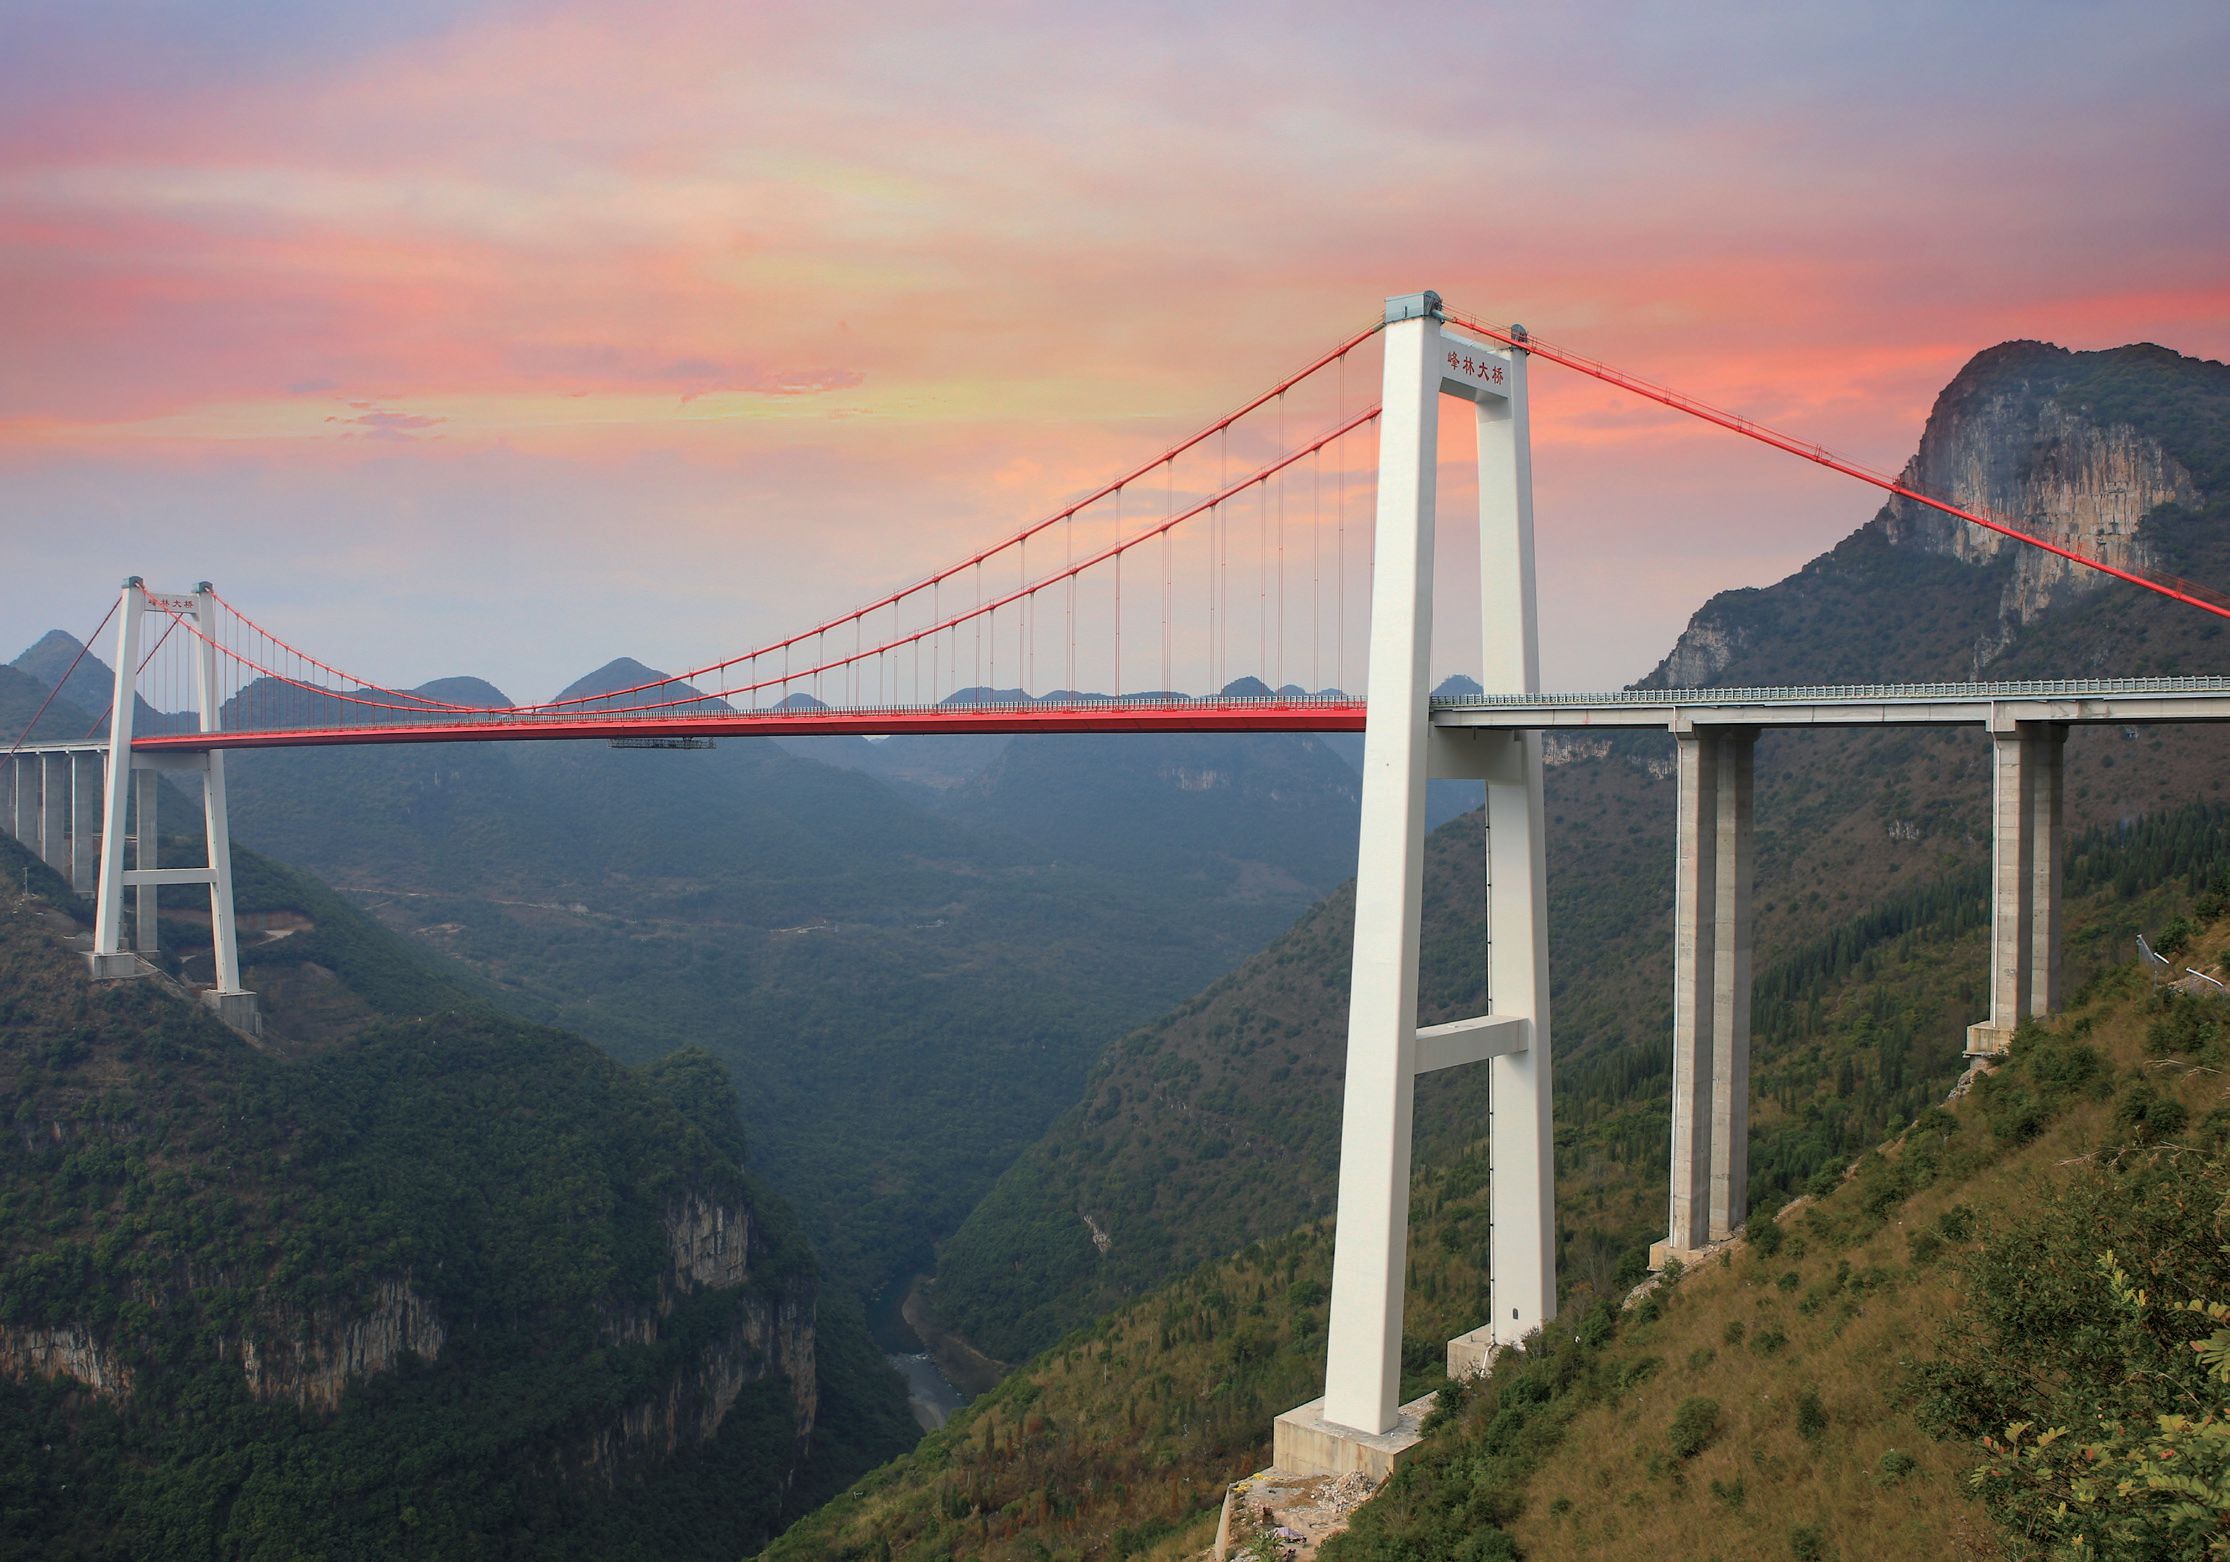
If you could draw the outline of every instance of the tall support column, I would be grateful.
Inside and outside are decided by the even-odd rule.
[[[40,797],[38,851],[43,861],[60,874],[67,875],[69,868],[67,837],[68,755],[48,752],[39,757]]]
[[[1987,1021],[1968,1027],[1968,1055],[1990,1056],[2006,1053],[2019,1024],[2028,1017],[2035,938],[2031,921],[2035,868],[2031,828],[2033,809],[2030,745],[2019,724],[1993,722],[1993,864],[1991,882],[1992,924],[1989,979],[1990,1011]]]
[[[94,888],[94,849],[98,834],[98,795],[101,764],[100,755],[92,752],[74,752],[69,756],[70,792],[70,860],[69,875],[73,891],[81,896]]]
[[[1524,1017],[1532,1023],[1527,1047],[1489,1059],[1492,1340],[1516,1345],[1555,1316],[1555,1193],[1542,738],[1525,732],[1485,778],[1488,837],[1489,1013]],[[1526,354],[1510,354],[1507,397],[1476,402],[1480,531],[1482,684],[1489,693],[1540,692]]]
[[[211,870],[210,903],[215,960],[215,992],[211,995],[222,1013],[240,1009],[253,1016],[253,997],[241,990],[237,950],[224,757],[220,749],[208,752],[204,784],[205,835]],[[221,722],[221,693],[216,645],[211,627],[216,623],[213,587],[205,580],[196,587],[196,621],[205,633],[198,640],[198,700],[201,731],[216,732]],[[245,1005],[230,1001],[244,998]]]
[[[1715,824],[1711,1030],[1710,1240],[1730,1235],[1746,1219],[1752,977],[1751,891],[1753,878],[1751,842],[1755,730],[1728,730],[1713,739],[1718,749]]]
[[[1717,989],[1713,937],[1717,927],[1719,748],[1712,736],[1692,730],[1677,733],[1677,796],[1670,1212],[1666,1247],[1677,1255],[1699,1249],[1708,1242],[1712,1166],[1714,1001]]]
[[[135,816],[133,867],[144,872],[159,868],[158,806],[160,779],[156,771],[139,771],[132,782]],[[159,902],[157,886],[143,881],[135,886],[135,934],[133,946],[142,957],[152,960],[159,951]]]
[[[1386,326],[1359,856],[1335,1248],[1323,1420],[1374,1436],[1392,1429],[1398,1420],[1402,1312],[1405,1281],[1425,803],[1439,374],[1437,300],[1428,309],[1399,319],[1392,303]]]
[[[131,758],[144,598],[141,577],[133,576],[123,584],[119,609],[108,759],[103,805],[104,824],[97,891],[94,947],[88,958],[95,977],[129,975],[136,967],[122,946],[125,823],[132,772]]]
[[[11,833],[28,850],[36,850],[40,756],[17,754],[11,767],[13,778],[13,800]]]
[[[2027,831],[2029,839],[2028,987],[2024,1018],[2047,1014],[2059,1007],[2061,979],[2060,904],[2063,869],[2064,761],[2067,730],[2065,723],[2039,723],[2026,728],[2023,767],[2028,783]]]

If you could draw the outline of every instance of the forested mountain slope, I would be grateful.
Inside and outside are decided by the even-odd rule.
[[[1823,1163],[1801,1185],[1810,1202],[1723,1266],[1713,1262],[1633,1312],[1616,1311],[1644,1256],[1631,1249],[1599,1283],[1577,1280],[1535,1357],[1505,1364],[1485,1388],[1453,1393],[1410,1472],[1363,1509],[1352,1537],[1327,1557],[1399,1560],[1526,1556],[1755,1557],[1993,1556],[2050,1501],[2043,1487],[2006,1480],[1971,1498],[1966,1473],[1997,1461],[1979,1441],[2022,1416],[2092,1436],[2100,1412],[2141,1418],[2204,1386],[2187,1343],[2214,1325],[2167,1309],[2189,1296],[2230,1301],[2218,1230],[2230,1120],[2221,1082],[2230,1008],[2154,997],[2133,962],[2104,966],[2062,1018],[2024,1033],[2009,1068],[1946,1111],[1918,1058],[1955,1042],[1966,1015],[1950,972],[1979,955],[1979,934],[1955,875],[1761,970],[1759,1023],[1778,1038],[1761,1080],[1759,1151],[1782,1161],[1836,1116],[1891,1115],[1890,1149]],[[1202,1556],[1225,1483],[1267,1463],[1271,1418],[1320,1391],[1332,1241],[1324,1221],[1220,1257],[1070,1334],[928,1440],[789,1531],[766,1552],[769,1562]],[[2084,946],[2119,945],[2134,921],[2219,976],[2230,949],[2230,810],[2192,808],[2130,834],[2082,841],[2070,924]],[[1443,1387],[1443,1339],[1481,1316],[1487,1218],[1482,1141],[1474,1134],[1419,1169],[1413,1184],[1403,1391]],[[2126,1321],[2098,1259],[2107,1245],[2156,1300],[2150,1318]],[[1794,1114],[1779,1107],[1790,1086],[1821,1073],[1847,1081]],[[1565,1187],[1565,1222],[1596,1220],[1583,1188]],[[2161,1372],[2136,1382],[2102,1365],[2117,1353]]]
[[[235,839],[310,868],[428,951],[450,958],[516,1013],[579,1030],[628,1062],[704,1045],[741,1081],[757,1165],[798,1208],[835,1280],[870,1293],[928,1266],[931,1240],[953,1228],[1006,1164],[1072,1099],[1106,1041],[1258,949],[1350,870],[1355,816],[1354,771],[1307,737],[1242,738],[1030,739],[978,751],[987,773],[939,792],[809,761],[767,740],[724,740],[712,752],[619,752],[596,742],[256,752],[229,761]],[[238,696],[242,711],[316,716],[302,692],[258,684]],[[657,676],[624,658],[578,680],[568,695],[598,694]],[[75,646],[51,635],[21,665],[58,677]],[[444,680],[443,697],[501,703],[488,686]],[[75,675],[92,692],[110,677],[95,648]],[[49,714],[40,729],[82,732],[92,721]]]
[[[1201,1260],[1326,1211],[1332,1195],[1351,912],[1343,890],[1230,977],[1108,1051],[1078,1104],[1004,1176],[942,1252],[932,1300],[942,1316],[986,1349],[1012,1360]],[[1714,597],[1646,683],[1688,686],[2230,671],[2222,621],[2101,577],[2046,570],[1946,533],[1897,503],[1784,582]],[[1552,992],[1562,1175],[1585,1193],[1587,1217],[1564,1220],[1566,1273],[1586,1276],[1661,1223],[1670,1026],[1673,781],[1669,738],[1552,739],[1548,782]],[[2196,579],[2230,582],[2230,369],[2143,346],[2080,355],[2035,342],[1980,353],[1942,394],[1910,470],[1920,485],[1960,502],[1996,505],[2065,542]],[[1757,754],[1756,923],[1759,967],[1832,939],[1853,919],[1892,914],[1919,881],[1980,917],[1990,797],[1988,744],[1977,733],[1819,731],[1768,735]],[[2205,729],[2083,729],[2068,744],[2068,817],[2084,829],[2221,796],[2230,742]],[[1476,1012],[1483,963],[1478,816],[1445,825],[1429,841],[1423,1021]],[[1893,1100],[1842,1089],[1838,1070],[1784,1072],[1770,1111],[1817,1118],[1804,1152],[1782,1167],[1752,1155],[1763,1195],[1869,1143],[1890,1123]],[[1462,1140],[1485,1113],[1483,1070],[1420,1082],[1420,1153]],[[1881,1039],[1855,1057],[1860,1077],[1896,1077],[1900,1090],[1937,1088],[1957,1067],[1949,1030],[1926,1041]],[[1972,1019],[1983,1013],[1978,954],[1943,972]],[[1762,1032],[1756,1054],[1763,1088],[1782,1038]]]
[[[579,1038],[502,1018],[344,903],[293,872],[241,855],[247,974],[267,1002],[268,1038],[254,1046],[154,980],[91,986],[73,949],[67,888],[8,840],[0,844],[0,1093],[11,1128],[0,1144],[0,1547],[24,1555],[732,1557],[859,1470],[913,1441],[902,1388],[869,1343],[856,1306],[823,1298],[814,1258],[785,1208],[746,1176],[736,1093],[711,1057],[689,1051],[631,1073]],[[166,915],[166,933],[185,945],[194,922]]]

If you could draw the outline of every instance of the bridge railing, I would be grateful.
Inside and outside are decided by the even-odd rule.
[[[1434,709],[1474,709],[1558,706],[1653,706],[1912,701],[2087,698],[2156,694],[2230,694],[2230,677],[2190,676],[2083,680],[2017,680],[1997,682],[1935,682],[1850,685],[1633,689],[1588,693],[1493,694],[1434,698]]]

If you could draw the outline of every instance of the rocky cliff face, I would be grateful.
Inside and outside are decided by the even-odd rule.
[[[712,1439],[745,1387],[774,1375],[783,1380],[792,1408],[798,1450],[802,1452],[815,1424],[818,1408],[815,1338],[816,1285],[810,1278],[790,1278],[767,1293],[739,1298],[725,1326],[703,1347],[682,1363],[656,1393],[623,1408],[617,1422],[596,1432],[572,1463],[610,1481],[628,1459],[645,1454],[668,1454]],[[739,1200],[713,1197],[694,1190],[677,1199],[664,1214],[671,1270],[663,1277],[652,1305],[605,1310],[604,1333],[615,1344],[654,1345],[665,1339],[668,1321],[684,1299],[701,1292],[742,1290],[754,1280],[755,1232],[750,1207]]]
[[[772,1302],[754,1299],[737,1309],[731,1325],[678,1369],[656,1393],[623,1408],[615,1422],[597,1431],[568,1463],[607,1482],[616,1479],[626,1463],[645,1455],[668,1455],[712,1439],[746,1387],[778,1374],[784,1381],[793,1408],[798,1450],[803,1451],[818,1412],[815,1366],[814,1287],[808,1282],[785,1285]],[[655,1320],[641,1313],[616,1314],[611,1323],[613,1339],[652,1344],[657,1337]]]
[[[2197,505],[2201,496],[2192,476],[2153,438],[2124,423],[2100,422],[2068,396],[2068,352],[2037,343],[2010,343],[1977,356],[1941,395],[1902,479],[1912,487],[1997,518],[2115,567],[2144,570],[2158,563],[2139,523],[2162,504]],[[2013,549],[2015,565],[2000,608],[2009,625],[2025,624],[2066,594],[2103,586],[2110,577],[1900,498],[1876,520],[1894,542],[1984,564]]]
[[[712,1440],[745,1387],[773,1376],[781,1378],[792,1407],[797,1449],[802,1454],[819,1414],[814,1330],[818,1286],[809,1278],[789,1278],[765,1293],[738,1297],[721,1329],[681,1361],[659,1390],[623,1409],[564,1464],[610,1482],[632,1458],[668,1455]],[[448,1340],[448,1326],[407,1275],[381,1282],[362,1305],[341,1315],[293,1314],[272,1318],[226,1343],[255,1397],[330,1416],[338,1411],[348,1382],[394,1371],[406,1355],[438,1360]],[[614,1344],[656,1346],[667,1338],[667,1323],[683,1299],[703,1292],[738,1292],[753,1282],[753,1213],[747,1203],[690,1192],[675,1201],[664,1217],[670,1263],[651,1306],[606,1308],[603,1333]],[[115,1351],[80,1324],[57,1327],[0,1327],[0,1376],[20,1379],[70,1377],[101,1399],[117,1404],[132,1396],[135,1375]]]
[[[1916,489],[2003,520],[2050,542],[2120,568],[2152,572],[2161,564],[2144,519],[2161,506],[2197,507],[2205,498],[2197,481],[2156,436],[2096,410],[2088,391],[2102,371],[2143,368],[2147,355],[2172,356],[2143,346],[2082,355],[2039,342],[2012,342],[1978,354],[1939,396],[1901,480]],[[1859,533],[1898,548],[1946,557],[1980,569],[2010,561],[1993,630],[1983,632],[1971,658],[1977,676],[2029,622],[2054,605],[2111,583],[2106,575],[1910,501],[1894,499]],[[1648,684],[1679,687],[1708,685],[1744,654],[1760,628],[1747,613],[1761,592],[1723,592],[1699,610]]]
[[[693,1191],[675,1202],[663,1216],[673,1267],[672,1284],[684,1291],[699,1287],[740,1287],[749,1277],[749,1251],[752,1233],[750,1210],[739,1203],[710,1199]]]
[[[0,1327],[0,1375],[16,1379],[68,1377],[87,1387],[97,1398],[118,1403],[130,1397],[134,1384],[132,1371],[83,1327],[74,1325],[57,1328],[26,1327],[22,1328]]]
[[[1723,599],[1715,599],[1694,615],[1652,681],[1672,688],[1694,688],[1708,685],[1738,656],[1747,639],[1743,625],[1722,613]]]
[[[326,1414],[336,1412],[349,1379],[370,1377],[394,1370],[406,1353],[431,1361],[439,1357],[448,1332],[432,1305],[419,1295],[407,1276],[383,1281],[373,1292],[368,1310],[338,1320],[313,1316],[266,1333],[262,1341],[247,1336],[238,1341],[239,1360],[250,1389],[259,1400],[287,1402]]]

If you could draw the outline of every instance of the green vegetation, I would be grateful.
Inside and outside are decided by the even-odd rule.
[[[2128,966],[2103,979],[2057,1023],[2025,1031],[2010,1062],[1949,1110],[1934,1109],[1814,1202],[1782,1218],[1771,1252],[1753,1244],[1687,1275],[1615,1320],[1591,1318],[1449,1403],[1422,1451],[1325,1554],[1328,1562],[1448,1555],[1616,1558],[1691,1554],[1700,1525],[1722,1558],[1985,1554],[2203,1558],[2222,1542],[2230,1435],[2225,1433],[2230,1267],[2220,1224],[2230,1188],[2230,1110],[2201,1050],[2176,1050],[2195,999],[2155,996]],[[2128,1136],[2119,1103],[2136,1091],[2175,1101],[2207,1125],[2192,1143],[2171,1147]]]
[[[1806,1175],[1813,1194],[1779,1217],[1766,1196],[1737,1257],[1701,1266],[1624,1313],[1607,1302],[1640,1274],[1630,1249],[1593,1297],[1570,1286],[1561,1324],[1485,1382],[1444,1390],[1426,1448],[1326,1558],[1685,1556],[1704,1523],[1723,1557],[1926,1555],[1961,1546],[1987,1554],[2001,1534],[1968,1481],[2011,1419],[2044,1427],[2047,1403],[1993,1399],[1957,1427],[1930,1411],[1925,1361],[2021,1359],[2005,1338],[1963,1345],[1986,1252],[2002,1252],[2009,1282],[2042,1247],[2029,1218],[2042,1188],[2097,1179],[2117,1208],[2150,1207],[2163,1193],[2128,1176],[2180,1110],[2185,1137],[2230,1131],[2216,1078],[2192,1070],[2230,1060],[2230,1018],[2202,1000],[2154,995],[2130,965],[2103,967],[2065,1017],[2024,1031],[2012,1062],[1948,1108],[1925,1099],[1879,1147]],[[1059,1343],[936,1436],[785,1535],[769,1558],[988,1558],[1182,1556],[1222,1481],[1261,1465],[1273,1414],[1316,1392],[1330,1244],[1313,1226],[1209,1263]],[[1966,916],[1940,887],[1915,886],[1908,914],[1884,915],[1867,939],[1830,939],[1796,959],[1775,1001],[1830,1027],[1872,1019],[1886,1003],[1937,1002],[1950,1012],[1915,1016],[1922,1032],[1953,1031],[1966,999],[1933,976],[1942,958],[1934,914]],[[2198,810],[2079,843],[2071,872],[2096,916],[2186,917],[2195,946],[2230,945],[2222,818]],[[1476,1142],[1418,1172],[1410,1247],[1411,1392],[1431,1382],[1440,1339],[1477,1322],[1484,1212],[1466,1170],[1479,1164]],[[2050,1217],[2100,1317],[2113,1306],[2095,1251],[2140,1252],[2129,1232]],[[2183,1176],[2181,1264],[2218,1263],[2201,1232],[2228,1192],[2162,1152],[2159,1177]],[[2073,1383],[2097,1366],[2055,1360],[2048,1338],[2033,1361],[2055,1383]],[[2220,1296],[2200,1275],[2181,1275],[2193,1298]],[[1815,1036],[1794,1023],[1782,1048],[1799,1049]],[[1814,1130],[1797,1117],[1761,1136]],[[2197,1337],[2216,1325],[2181,1313]]]
[[[1111,1048],[1082,1103],[1012,1169],[941,1254],[938,1312],[972,1340],[1008,1360],[1025,1358],[1046,1338],[1262,1234],[1265,1225],[1306,1221],[1330,1203],[1336,1166],[1338,1053],[1351,899],[1344,890],[1263,953],[1161,1022]],[[1963,1066],[1964,1026],[1987,1006],[1979,988],[1988,913],[1981,865],[1903,884],[1862,914],[1761,962],[1754,998],[1753,1198],[1762,1208],[1810,1186],[1940,1098]],[[1559,1062],[1557,1088],[1564,1272],[1583,1297],[1611,1295],[1621,1257],[1656,1234],[1669,1089],[1662,1046],[1640,1037]],[[2076,974],[2127,953],[2137,930],[2169,925],[2177,905],[2230,868],[2230,806],[2209,802],[2082,834],[2071,844],[2066,879],[2069,960]],[[1427,890],[1436,950],[1466,947],[1459,909],[1470,903],[1476,820],[1444,827]],[[1474,1081],[1429,1079],[1419,1087],[1418,1154],[1427,1161],[1462,1144],[1481,1109]],[[1427,1020],[1465,1012],[1447,979],[1426,1002]],[[1105,1254],[1093,1245],[1087,1214],[1112,1238]]]
[[[1221,1500],[1221,1484],[1259,1467],[1271,1418],[1318,1391],[1328,1314],[1329,1241],[1320,1227],[1250,1246],[1071,1336],[970,1406],[917,1448],[789,1530],[766,1554],[770,1562],[845,1562],[878,1558],[1143,1556],[1191,1535],[1204,1508]],[[1445,1338],[1472,1326],[1488,1305],[1476,1245],[1486,1217],[1483,1156],[1476,1150],[1419,1179],[1409,1268],[1411,1305],[1404,1351],[1404,1392],[1422,1394],[1443,1378]]]
[[[743,1105],[759,1171],[799,1210],[833,1283],[868,1296],[930,1266],[933,1241],[956,1227],[1002,1169],[1075,1098],[1106,1039],[1210,981],[1277,933],[1352,868],[1354,771],[1306,737],[1054,741],[1012,750],[979,783],[939,795],[828,767],[759,741],[728,742],[709,753],[614,752],[590,743],[255,754],[232,766],[236,837],[324,875],[517,1014],[580,1032],[630,1063],[701,1045],[753,1086]],[[1079,848],[1069,824],[1092,819],[1097,839]]]
[[[294,921],[342,912],[297,935],[341,971],[372,976],[345,1041],[260,1050],[149,982],[89,986],[44,903],[5,897],[0,924],[0,1232],[0,1550],[55,1555],[731,1556],[913,1436],[900,1389],[852,1309],[816,1312],[815,1262],[787,1215],[741,1171],[736,1093],[701,1053],[632,1074],[575,1037],[512,1022],[479,1005],[421,1014],[419,993],[442,992],[390,938],[315,892],[284,907]],[[670,1225],[692,1206],[726,1210],[744,1258],[742,1284],[679,1282]],[[785,1329],[809,1352],[817,1385],[784,1377]],[[307,887],[282,869],[255,869],[259,897]],[[0,872],[21,882],[23,853],[0,841]],[[817,1390],[818,1420],[802,1438],[800,1402]]]

